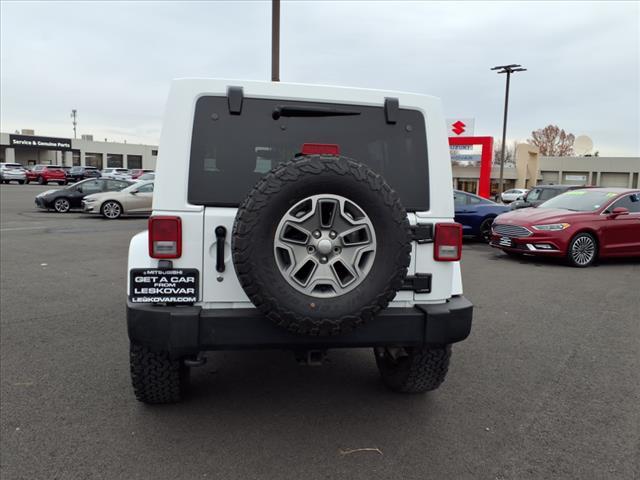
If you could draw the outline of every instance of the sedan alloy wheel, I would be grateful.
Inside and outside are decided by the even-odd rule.
[[[54,204],[54,208],[56,212],[61,213],[67,213],[70,209],[70,203],[68,199],[64,198],[59,198],[55,200]]]
[[[122,213],[122,208],[118,202],[112,201],[107,201],[102,207],[102,213],[105,218],[110,219],[116,219],[120,217]]]

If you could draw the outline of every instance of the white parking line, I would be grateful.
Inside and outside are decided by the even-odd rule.
[[[37,227],[22,227],[4,228],[0,228],[0,232],[9,231],[31,230],[51,228],[47,226],[39,226]]]

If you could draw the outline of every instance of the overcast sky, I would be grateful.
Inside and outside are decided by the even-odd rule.
[[[602,155],[640,155],[639,35],[640,13],[639,3],[533,2],[505,2],[439,3],[284,1],[281,8],[281,81],[369,87],[426,93],[442,97],[447,117],[475,117],[477,135],[501,136],[504,77],[488,70],[493,65],[519,63],[529,69],[512,77],[508,139],[527,140],[532,130],[553,123],[573,133],[589,135]],[[79,133],[91,133],[97,139],[156,144],[159,140],[163,109],[171,78],[202,76],[262,80],[270,80],[270,2],[112,2],[30,2],[1,2],[0,126],[3,133],[33,127],[37,134],[72,137],[71,108],[79,109]]]

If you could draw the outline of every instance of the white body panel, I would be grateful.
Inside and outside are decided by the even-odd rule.
[[[203,96],[226,96],[227,86],[243,86],[244,97],[255,98],[308,101],[382,107],[386,96],[398,98],[400,107],[422,111],[426,125],[429,168],[429,181],[430,210],[408,214],[411,224],[427,224],[439,222],[453,222],[454,213],[451,166],[446,126],[440,100],[434,97],[399,92],[324,86],[230,80],[182,79],[172,83],[164,117],[156,172],[153,211],[153,215],[176,215],[182,218],[183,239],[182,257],[172,261],[175,268],[198,268],[200,272],[200,284],[201,304],[206,308],[252,307],[237,278],[231,258],[231,235],[236,209],[198,206],[188,203],[188,181],[191,140],[196,101]],[[414,243],[408,275],[432,273],[432,292],[427,294],[415,294],[409,290],[399,292],[389,307],[402,307],[417,303],[442,303],[455,294],[463,293],[459,262],[434,262],[433,257],[433,243],[419,244]],[[159,262],[148,257],[146,232],[132,238],[129,256],[129,268],[155,268]],[[216,239],[214,229],[221,225],[227,229],[225,252],[225,271],[220,273],[215,270]]]

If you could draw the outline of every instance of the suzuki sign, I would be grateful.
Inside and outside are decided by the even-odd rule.
[[[475,118],[455,118],[453,119],[448,119],[447,123],[449,135],[450,137],[463,136],[467,136],[472,137],[474,134],[474,130]]]

